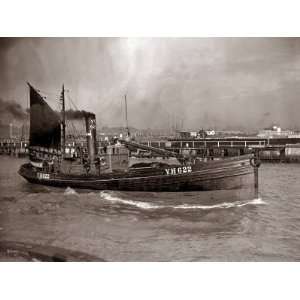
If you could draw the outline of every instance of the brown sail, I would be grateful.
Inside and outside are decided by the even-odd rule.
[[[60,149],[61,141],[61,125],[60,116],[54,111],[51,108],[39,93],[28,83],[30,91],[30,147],[42,147],[47,148]]]

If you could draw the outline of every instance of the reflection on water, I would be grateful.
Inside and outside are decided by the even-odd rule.
[[[95,191],[54,188],[29,184],[16,173],[23,160],[2,156],[0,160],[0,231],[1,239],[36,243],[72,249],[88,253],[110,261],[168,261],[172,260],[189,261],[205,260],[220,261],[232,260],[237,261],[300,260],[299,220],[300,204],[300,189],[298,183],[300,179],[299,164],[264,164],[260,169],[260,189],[259,198],[248,197],[240,191],[211,193],[208,198],[202,192],[170,193]]]

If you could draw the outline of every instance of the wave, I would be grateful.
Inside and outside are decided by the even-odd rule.
[[[204,210],[213,209],[218,209],[216,208],[223,209],[237,207],[241,207],[247,205],[255,205],[268,204],[260,198],[256,198],[248,201],[224,202],[219,204],[211,205],[194,205],[190,204],[174,205],[159,205],[146,202],[129,200],[128,199],[124,199],[105,191],[100,191],[100,197],[108,201],[116,203],[120,203],[128,205],[137,207],[143,209],[163,209],[167,208],[172,209],[200,209]]]
[[[64,192],[64,195],[68,195],[66,196],[71,195],[78,195],[78,193],[73,189],[69,187],[68,186]]]

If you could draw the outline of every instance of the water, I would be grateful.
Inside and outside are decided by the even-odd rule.
[[[300,261],[300,164],[263,164],[260,168],[260,189],[259,198],[230,202],[227,197],[223,202],[203,205],[197,201],[201,196],[201,192],[177,193],[145,193],[98,191],[82,191],[69,188],[63,189],[29,184],[16,173],[23,160],[0,155],[0,240],[28,242],[71,249],[97,256],[109,261]]]

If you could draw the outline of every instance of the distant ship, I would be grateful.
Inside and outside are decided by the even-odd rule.
[[[96,119],[93,113],[85,113],[87,151],[80,150],[78,157],[71,161],[65,159],[65,145],[66,141],[65,134],[66,123],[65,119],[64,88],[61,93],[62,109],[60,114],[54,111],[36,89],[28,83],[30,94],[30,129],[29,152],[29,162],[21,166],[19,174],[31,183],[60,187],[68,187],[80,189],[107,190],[136,191],[167,192],[228,190],[252,187],[258,189],[258,159],[252,154],[211,161],[198,161],[174,152],[147,146],[128,140],[121,140],[117,142],[132,150],[137,149],[148,152],[148,157],[129,156],[127,168],[115,170],[111,168],[109,155],[104,158],[98,153],[96,145]]]

